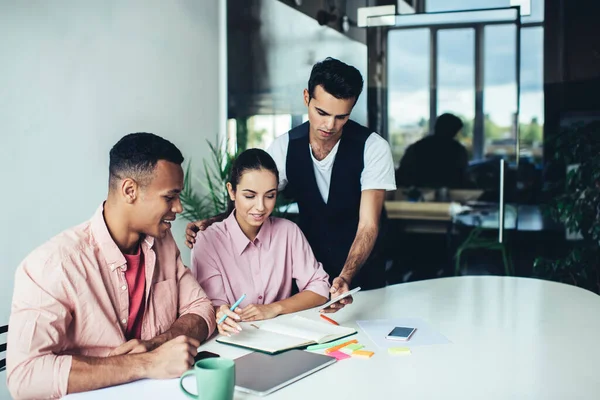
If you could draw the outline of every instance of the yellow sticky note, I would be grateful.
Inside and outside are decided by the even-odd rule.
[[[374,352],[363,350],[355,350],[351,355],[353,356],[351,357],[369,358],[373,356]]]
[[[388,348],[388,353],[394,355],[409,355],[412,353],[411,352],[410,348],[406,347],[395,347],[393,348]]]

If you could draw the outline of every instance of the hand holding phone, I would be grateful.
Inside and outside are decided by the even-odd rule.
[[[354,289],[344,293],[331,300],[325,304],[321,306],[320,305],[319,311],[321,311],[333,304],[341,300],[342,299],[352,295],[358,292],[362,288],[358,287]]]
[[[416,330],[416,328],[408,327],[395,327],[386,337],[386,339],[392,340],[403,341],[408,341],[413,334]]]

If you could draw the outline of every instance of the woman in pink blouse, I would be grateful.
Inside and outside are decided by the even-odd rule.
[[[305,237],[297,225],[288,220],[270,216],[275,206],[279,179],[276,164],[269,154],[259,149],[249,149],[240,154],[233,165],[227,188],[230,198],[227,218],[198,233],[192,253],[192,271],[215,307],[218,321],[225,314],[228,318],[218,326],[219,333],[227,335],[231,332],[238,332],[242,328],[235,322],[261,320],[318,306],[326,302],[329,296],[329,277],[315,257]],[[228,308],[245,293],[245,300],[232,312]],[[293,280],[294,279],[300,292],[291,297]]]

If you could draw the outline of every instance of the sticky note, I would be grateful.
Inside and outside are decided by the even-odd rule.
[[[357,343],[357,340],[355,339],[342,344],[332,347],[325,350],[325,354],[328,354],[336,351],[348,345],[353,343]]]
[[[345,346],[337,351],[343,353],[347,355],[351,355],[352,354],[354,350],[350,349],[349,346]]]
[[[332,351],[334,352],[330,352],[328,355],[337,359],[338,360],[342,360],[348,358],[350,358],[350,356],[339,351]]]
[[[412,353],[411,352],[410,348],[406,347],[395,347],[393,348],[388,348],[388,353],[394,355],[409,355]]]
[[[363,350],[354,350],[351,356],[354,357],[365,358],[369,358],[373,356],[374,352]]]
[[[308,351],[317,350],[326,349],[337,345],[346,343],[348,342],[347,338],[343,338],[336,341],[333,341],[328,343],[312,345],[308,346],[307,349]]]
[[[359,350],[365,347],[364,346],[364,345],[358,343],[354,343],[354,344],[347,345],[345,348],[352,350]]]

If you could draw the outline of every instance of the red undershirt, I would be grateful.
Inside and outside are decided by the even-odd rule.
[[[136,255],[131,255],[124,254],[127,262],[127,268],[125,272],[125,278],[127,283],[129,296],[129,314],[126,332],[126,340],[137,339],[141,339],[141,333],[142,323],[145,305],[145,266],[142,252],[139,247]]]

